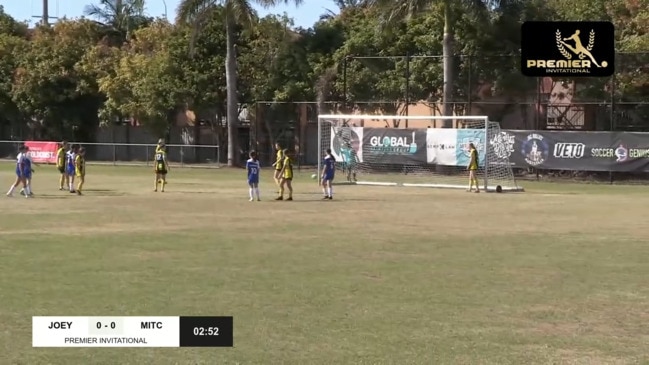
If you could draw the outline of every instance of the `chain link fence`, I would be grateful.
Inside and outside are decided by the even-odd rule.
[[[70,142],[70,144],[77,144],[86,148],[86,157],[88,164],[104,164],[118,166],[153,166],[153,161],[156,145],[152,144],[103,143]],[[168,144],[166,147],[168,160],[171,166],[217,168],[221,167],[221,148],[217,145],[188,145]],[[24,141],[0,141],[0,159],[10,160],[15,158],[19,146],[25,143]],[[56,151],[47,151],[55,155]]]

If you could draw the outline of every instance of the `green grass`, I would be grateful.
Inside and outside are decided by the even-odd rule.
[[[322,202],[316,185],[305,172],[295,181],[296,202],[274,202],[270,175],[262,177],[262,202],[248,202],[242,170],[173,169],[166,194],[153,193],[151,168],[89,166],[85,197],[57,191],[57,178],[52,167],[38,168],[34,182],[35,199],[0,199],[0,364],[539,364],[632,364],[647,363],[648,251],[645,224],[649,197],[643,187],[523,183],[526,194],[468,194],[461,191],[410,188],[337,186],[335,201]],[[52,349],[31,347],[31,315],[131,316],[233,315],[235,323],[235,347],[230,349],[179,348],[171,349]],[[0,165],[0,179],[7,188],[13,178],[10,164]]]

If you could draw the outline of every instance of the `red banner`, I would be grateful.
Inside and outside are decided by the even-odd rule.
[[[31,157],[33,162],[38,163],[45,163],[56,164],[56,155],[58,148],[58,142],[28,141],[26,141],[25,144],[29,149],[29,153]]]

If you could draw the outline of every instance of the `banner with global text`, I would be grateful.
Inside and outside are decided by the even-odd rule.
[[[629,172],[649,172],[649,133],[633,132],[598,132],[568,131],[502,130],[486,136],[483,129],[446,129],[438,128],[415,129],[344,127],[331,129],[331,149],[338,161],[377,162],[388,164],[424,164],[454,166],[466,166],[469,161],[469,144],[473,143],[478,151],[480,158],[480,165],[484,166],[485,154],[489,155],[489,165],[509,165],[516,168],[530,168],[560,170]],[[55,147],[51,147],[53,159]]]
[[[421,129],[364,128],[362,134],[362,149],[363,161],[379,161],[386,164],[419,164],[426,163],[427,159],[427,130]]]
[[[38,163],[49,163],[53,164],[56,163],[56,155],[58,148],[58,142],[30,141],[26,141],[25,144],[29,149],[29,153],[33,162]]]

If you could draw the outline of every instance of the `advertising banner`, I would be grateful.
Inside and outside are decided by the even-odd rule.
[[[479,166],[484,166],[485,157],[485,133],[484,129],[457,129],[456,154],[456,166],[468,166],[470,159],[469,149],[470,150],[469,144],[473,144],[478,152],[479,160]]]
[[[338,161],[371,162],[379,162],[387,164],[430,164],[452,166],[466,166],[469,162],[469,144],[473,143],[478,151],[480,158],[479,164],[484,167],[486,147],[490,156],[490,165],[501,165],[508,164],[513,167],[559,170],[632,172],[649,172],[649,133],[613,132],[503,130],[494,135],[489,135],[489,140],[485,140],[485,131],[481,129],[445,129],[441,128],[411,129],[344,127],[331,129],[331,147],[334,155]],[[55,162],[56,142],[28,142],[36,162]]]
[[[426,141],[427,163],[432,164],[450,166],[457,166],[457,161],[456,151],[457,143],[457,129],[435,128],[430,128],[426,130]]]
[[[426,130],[420,129],[364,128],[362,135],[362,153],[364,161],[380,161],[387,164],[419,164],[426,163],[427,159],[427,135]]]
[[[514,151],[510,154],[509,159],[513,166],[521,168],[532,167],[541,169],[591,171],[611,171],[622,172],[649,171],[649,133],[609,132],[547,131],[513,131],[502,131],[509,137],[514,136]]]
[[[57,142],[28,141],[26,141],[25,144],[29,149],[29,153],[31,157],[33,162],[38,163],[56,163],[56,155],[58,147]]]
[[[493,135],[489,135],[489,143],[488,145],[490,157],[490,164],[504,166],[513,166],[514,164],[510,159],[515,150],[516,140],[515,135],[506,131],[502,131]]]
[[[337,162],[338,161],[350,163],[363,162],[363,150],[362,145],[364,128],[360,127],[331,127],[331,140],[330,147]]]

